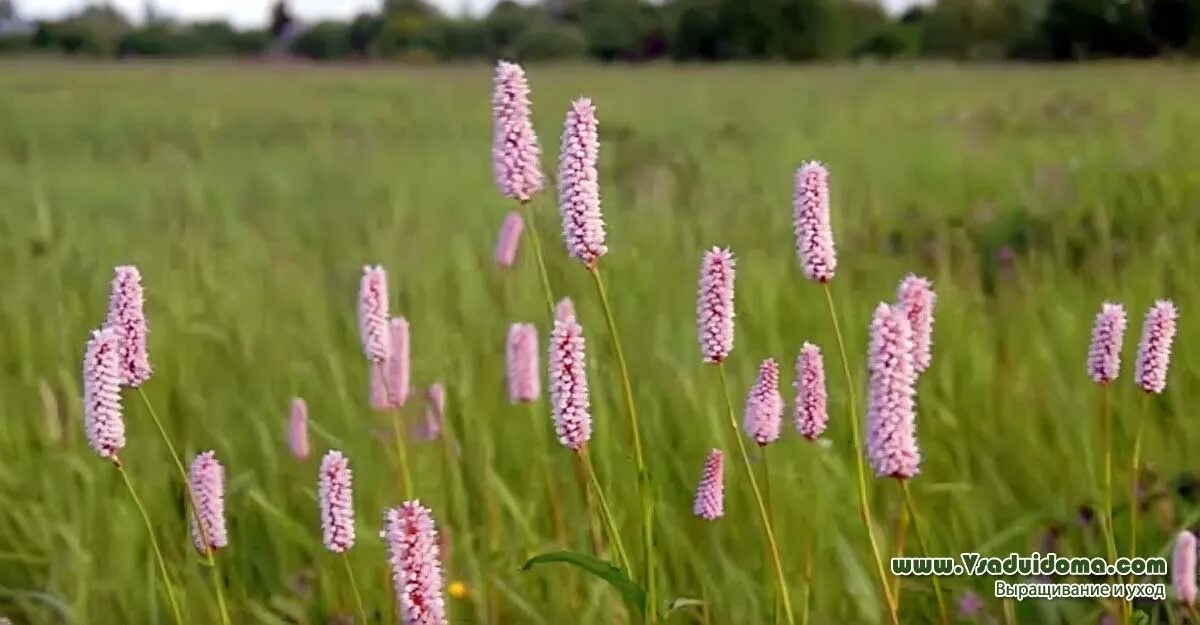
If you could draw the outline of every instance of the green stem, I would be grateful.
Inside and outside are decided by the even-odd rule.
[[[610,542],[615,547],[620,564],[627,573],[632,574],[633,569],[621,539],[618,527],[604,491],[599,481],[589,454],[584,446],[578,453],[578,457],[587,474],[593,490],[600,504],[603,522],[606,527]]]
[[[555,305],[546,267],[532,209],[529,202],[521,202],[521,208],[525,214],[526,230],[529,234],[539,272],[542,286],[551,317],[553,318]]]
[[[163,577],[163,584],[166,594],[175,622],[179,625],[184,624],[177,599],[176,599],[166,564],[154,532],[154,527],[122,463],[114,457],[114,463],[124,482],[143,520],[151,546]]]
[[[1112,465],[1112,417],[1109,386],[1106,384],[1102,386],[1100,411],[1101,425],[1100,430],[1103,459],[1103,489],[1104,501],[1103,520],[1105,537],[1109,561],[1115,561],[1116,557],[1115,529],[1113,513],[1113,493],[1112,484],[1113,480]]]
[[[854,463],[856,468],[859,515],[866,528],[868,538],[876,566],[878,578],[892,625],[900,625],[897,608],[889,587],[887,574],[880,553],[879,545],[874,531],[866,484],[866,469],[859,421],[857,413],[855,385],[851,374],[846,350],[831,292],[831,286],[826,282],[824,288],[828,308],[832,322],[846,380],[849,401]]]
[[[188,497],[187,501],[190,515],[195,515],[198,508],[187,472],[180,457],[166,432],[161,420],[149,399],[142,388],[138,386],[137,393],[148,412],[171,456]],[[211,549],[206,549],[204,553],[209,569],[219,613],[223,624],[227,625],[231,623],[215,558]],[[204,524],[200,523],[197,517],[195,525],[199,531],[204,545],[211,545]]]
[[[1139,495],[1139,489],[1141,453],[1149,397],[1149,393],[1143,393],[1138,416],[1132,456],[1130,491],[1130,544],[1128,558],[1136,557],[1137,550],[1138,526],[1141,507],[1141,499]],[[1123,622],[1129,624],[1132,614],[1132,601],[1124,601],[1122,605]],[[1129,580],[1133,581],[1132,573]]]
[[[762,446],[760,450],[762,460],[763,474],[764,501],[768,520],[773,528],[775,523],[775,515],[773,510],[772,497],[771,480],[769,466],[768,454],[766,446]],[[779,598],[777,596],[772,598],[771,605],[772,612],[771,623],[778,623],[779,611]],[[770,572],[767,577],[771,577]]]
[[[485,506],[485,511],[487,522],[488,571],[487,582],[487,625],[499,625],[499,591],[496,581],[495,568],[494,564],[498,560],[499,546],[499,509],[496,501],[494,481],[494,444],[490,437],[485,437],[484,446],[483,478]]]
[[[718,363],[717,368],[727,410],[730,425],[734,437],[737,442],[742,461],[750,482],[757,505],[761,522],[775,572],[777,588],[783,604],[786,618],[789,625],[794,625],[795,621],[788,592],[788,588],[776,539],[764,498],[751,464],[744,440],[738,425],[724,369],[724,363]]]
[[[342,551],[342,558],[350,585],[354,597],[361,621],[364,625],[370,622],[367,617],[363,601],[349,560],[348,551]]]
[[[398,468],[401,475],[399,480],[402,486],[401,499],[406,501],[413,497],[414,489],[402,424],[402,408],[397,407],[391,411],[391,421],[397,456]],[[389,397],[393,396],[385,372],[379,372],[383,380],[384,394]],[[378,363],[371,365],[383,368],[387,365]]]
[[[547,425],[542,422],[537,409],[537,403],[528,403],[531,421],[536,439],[541,443],[537,461],[541,466],[547,501],[553,529],[559,546],[565,548],[567,544],[565,521],[555,493],[554,478],[550,465],[549,449],[551,442],[546,434],[548,430]]]
[[[898,479],[911,522],[912,530],[922,557],[927,558],[931,557],[920,527],[920,521],[912,495],[906,479]],[[931,581],[934,591],[939,613],[939,620],[942,625],[949,625],[949,615],[938,576],[936,574],[931,576]]]
[[[643,580],[647,591],[647,622],[652,625],[658,622],[658,605],[656,576],[654,562],[654,553],[653,524],[654,514],[650,480],[642,446],[640,431],[628,369],[619,335],[604,284],[598,268],[589,264],[588,269],[593,279],[597,293],[600,299],[618,362],[626,408],[628,414],[635,459],[638,475],[638,487],[642,513]]]

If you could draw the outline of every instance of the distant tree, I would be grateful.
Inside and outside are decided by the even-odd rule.
[[[291,50],[294,54],[318,60],[331,60],[349,57],[353,52],[350,42],[350,35],[348,26],[343,23],[327,21],[316,24],[306,30],[292,43]]]
[[[290,27],[296,22],[286,0],[277,0],[273,6],[271,11],[269,32],[272,38],[278,38],[289,31]]]
[[[1174,50],[1180,50],[1192,47],[1200,47],[1200,0],[1147,0],[1147,18],[1150,31],[1162,47]]]

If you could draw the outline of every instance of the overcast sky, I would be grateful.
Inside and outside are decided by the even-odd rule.
[[[204,18],[226,19],[241,27],[260,27],[265,24],[272,0],[153,0],[160,13],[189,20]],[[306,21],[330,18],[346,18],[366,10],[376,10],[381,4],[381,0],[289,0],[293,12]],[[91,0],[14,0],[19,16],[28,18],[57,17],[91,3]],[[431,0],[447,12],[455,15],[467,8],[474,12],[484,10],[496,0]],[[108,0],[133,17],[141,18],[146,0]],[[897,10],[917,0],[881,0],[890,10]]]

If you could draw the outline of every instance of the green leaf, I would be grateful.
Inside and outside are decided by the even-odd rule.
[[[573,565],[607,582],[617,590],[626,604],[637,614],[644,614],[646,607],[646,591],[627,577],[623,571],[610,563],[587,554],[571,551],[557,551],[540,554],[530,559],[521,568],[526,572],[536,565],[548,563],[565,563]]]
[[[666,616],[668,618],[677,611],[692,607],[703,609],[704,601],[697,599],[679,597],[681,598],[676,598],[669,604]]]

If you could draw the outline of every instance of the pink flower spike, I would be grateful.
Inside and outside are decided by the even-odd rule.
[[[297,397],[292,400],[290,415],[288,435],[290,451],[297,460],[306,460],[310,453],[310,446],[308,432],[308,409],[304,399]]]
[[[342,553],[353,547],[355,540],[355,532],[352,487],[352,472],[347,458],[338,450],[327,452],[322,461],[318,478],[318,496],[324,543],[327,549],[336,553]]]
[[[704,363],[719,363],[729,356],[734,346],[734,299],[735,259],[729,250],[715,247],[704,253],[699,280],[697,311],[697,321],[701,351]]]
[[[374,363],[383,363],[391,354],[391,345],[388,321],[389,317],[388,291],[386,273],[382,266],[364,266],[360,287],[358,302],[358,320],[365,356]]]
[[[387,390],[390,405],[394,408],[400,408],[405,405],[411,389],[410,372],[410,326],[404,317],[395,317],[390,322],[391,354],[385,363],[387,374]]]
[[[495,262],[504,267],[510,267],[514,264],[524,226],[523,217],[516,211],[512,211],[507,214],[502,223],[499,233],[495,251]]]
[[[828,419],[826,382],[822,354],[818,346],[805,342],[802,347],[796,361],[796,378],[794,384],[796,399],[794,424],[798,432],[808,440],[813,441],[820,437],[827,427]]]
[[[117,461],[117,455],[126,443],[120,391],[121,368],[120,363],[120,337],[115,329],[107,327],[93,332],[86,345],[82,369],[84,431],[90,447],[103,458]]]
[[[109,309],[105,326],[114,329],[120,339],[119,348],[119,363],[122,386],[136,388],[149,379],[152,373],[148,358],[147,338],[148,334],[148,324],[144,312],[144,296],[140,272],[135,266],[117,266],[114,271],[114,277],[111,283]]]
[[[696,490],[693,507],[693,512],[697,517],[710,521],[714,521],[724,515],[723,453],[720,449],[711,449],[705,461],[702,474]]]
[[[572,103],[565,120],[559,159],[559,203],[564,241],[569,254],[591,267],[608,251],[605,245],[605,228],[602,215],[597,167],[599,150],[598,125],[593,104],[589,98],[580,98]]]
[[[744,414],[744,430],[761,448],[778,439],[780,435],[783,407],[783,401],[779,391],[779,366],[773,358],[768,358],[760,364],[758,378],[749,391]]]
[[[1160,300],[1151,307],[1145,316],[1135,369],[1135,383],[1147,393],[1161,394],[1165,389],[1172,345],[1176,332],[1177,309],[1170,300]]]
[[[1088,354],[1088,373],[1092,380],[1101,385],[1109,384],[1119,376],[1123,339],[1127,324],[1127,317],[1124,307],[1119,304],[1104,302],[1095,319]]]
[[[510,404],[515,404],[536,401],[540,395],[540,381],[538,357],[538,337],[536,328],[533,324],[515,323],[510,326],[507,339],[506,354],[508,392]]]
[[[881,303],[875,311],[870,330],[869,369],[869,383],[867,417],[868,434],[867,455],[877,476],[882,477],[910,478],[918,474],[920,458],[915,431],[914,389],[915,375],[912,360],[912,331],[905,313],[896,307]]]
[[[559,442],[573,451],[579,451],[592,436],[592,418],[589,411],[590,404],[586,368],[585,342],[582,327],[573,319],[555,321],[554,328],[549,341],[549,367],[548,382],[552,413]]]
[[[422,506],[418,500],[404,502],[400,507],[389,509],[385,514],[382,536],[387,544],[394,588],[403,625],[448,625],[443,594],[443,582],[438,533],[430,510]]]
[[[1177,535],[1173,548],[1171,574],[1173,586],[1177,601],[1190,607],[1195,604],[1197,593],[1197,539],[1190,531],[1182,531]]]
[[[794,233],[796,238],[797,252],[806,276],[811,280],[826,283],[834,277],[837,260],[830,218],[830,205],[827,170],[821,163],[813,161],[803,164],[795,173],[794,221]]]
[[[936,301],[936,295],[929,280],[909,273],[901,282],[897,290],[897,304],[907,317],[913,333],[913,363],[915,372],[918,376],[925,371],[931,363],[932,339],[934,319],[933,312]]]
[[[543,177],[540,166],[540,148],[531,121],[530,90],[524,70],[520,65],[500,60],[496,65],[492,100],[493,118],[493,166],[495,183],[504,197],[526,202],[543,187]]]
[[[214,451],[207,451],[196,456],[190,467],[189,484],[192,499],[196,507],[190,523],[194,544],[198,552],[202,554],[227,546],[227,536],[224,512],[224,469],[216,459]]]
[[[575,307],[571,298],[569,297],[563,297],[558,303],[555,308],[554,317],[557,320],[575,319],[576,315]]]
[[[418,433],[419,437],[426,441],[433,441],[441,437],[443,427],[445,411],[445,386],[440,382],[436,382],[429,387],[427,393],[427,400],[424,413],[424,421]]]

